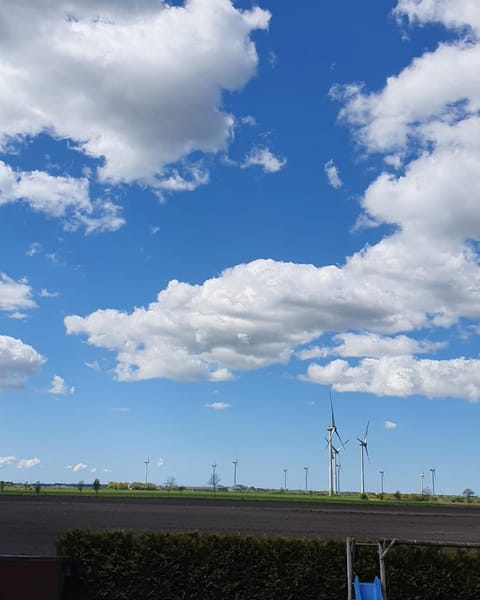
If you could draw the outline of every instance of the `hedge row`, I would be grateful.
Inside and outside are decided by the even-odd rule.
[[[257,600],[344,600],[346,596],[345,545],[341,542],[327,542],[315,539],[260,538],[198,534],[135,533],[118,531],[97,534],[76,530],[66,534],[58,541],[58,554],[73,560],[73,574],[67,589],[67,600]],[[435,548],[396,547],[387,556],[388,600],[449,600],[453,599],[476,600],[480,597],[480,552],[448,551]],[[376,547],[357,547],[355,566],[363,581],[372,580],[378,569]]]

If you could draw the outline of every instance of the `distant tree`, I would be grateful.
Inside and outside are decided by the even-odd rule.
[[[143,482],[141,482],[135,481],[131,483],[129,487],[133,490],[142,490],[146,489],[145,483]]]
[[[35,484],[35,491],[37,495],[39,495],[42,487],[40,481],[37,481]]]
[[[128,482],[118,482],[112,481],[107,484],[107,488],[118,490],[128,490],[129,486]]]
[[[168,491],[169,492],[173,489],[177,487],[177,483],[175,477],[171,477],[173,476],[169,477],[168,477],[165,483],[165,487]]]
[[[5,481],[1,480],[3,481],[0,481],[0,490],[2,494],[4,493]]]
[[[82,492],[84,488],[85,485],[84,480],[80,480],[77,485],[79,492]]]
[[[100,480],[97,478],[96,477],[93,483],[93,488],[96,494],[98,494],[98,492],[101,486]]]
[[[476,495],[475,494],[474,491],[470,488],[466,488],[463,492],[463,497],[464,495],[467,499],[467,502],[471,502],[472,497]]]
[[[216,489],[221,480],[219,476],[215,473],[212,473],[212,474],[209,479],[208,484],[213,488],[214,494],[216,493]]]
[[[401,500],[401,493],[398,489],[393,495],[397,500]]]
[[[28,491],[29,487],[29,485],[28,481],[25,481],[24,483],[24,487],[25,491]]]

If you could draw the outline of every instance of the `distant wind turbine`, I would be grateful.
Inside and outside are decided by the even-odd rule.
[[[333,459],[334,477],[334,493],[336,494],[340,492],[340,475],[341,465],[339,461],[339,457],[338,456],[342,449],[347,445],[349,440],[346,440],[342,448],[337,448],[332,444]]]
[[[367,425],[363,439],[357,438],[360,445],[361,455],[361,488],[360,493],[365,495],[365,484],[364,463],[364,454],[365,452],[369,461],[368,448],[368,443],[367,439],[369,426],[369,422],[367,422]]]
[[[236,486],[237,482],[237,473],[238,459],[235,459],[232,463],[234,466],[234,481],[233,485]]]
[[[144,461],[145,467],[145,484],[147,487],[148,483],[148,466],[150,462],[150,460],[148,457],[147,460]]]
[[[435,496],[435,480],[436,468],[430,468],[430,470],[432,478],[432,495]]]
[[[329,470],[328,474],[329,478],[329,486],[328,490],[329,496],[333,495],[334,491],[334,463],[335,461],[333,449],[333,437],[336,435],[340,442],[343,448],[344,444],[338,432],[335,422],[332,397],[330,391],[331,419],[331,424],[327,427],[328,437],[327,441],[328,453]]]

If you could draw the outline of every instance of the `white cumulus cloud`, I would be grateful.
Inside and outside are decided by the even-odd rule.
[[[397,427],[397,423],[389,420],[386,420],[384,423],[384,428],[388,430],[396,429]]]
[[[231,407],[231,404],[223,402],[214,402],[212,403],[208,403],[204,405],[206,407],[211,409],[215,411],[218,411],[225,410]]]
[[[331,93],[342,102],[341,119],[350,126],[362,152],[380,153],[386,160],[383,172],[375,177],[362,196],[360,224],[392,226],[381,240],[354,253],[340,265],[320,266],[261,260],[235,266],[198,285],[172,280],[148,306],[122,311],[115,309],[97,310],[86,316],[71,315],[64,319],[68,334],[84,335],[89,344],[117,353],[116,377],[121,380],[138,380],[160,377],[175,379],[229,379],[235,372],[287,363],[295,352],[301,358],[324,358],[329,354],[340,357],[323,365],[310,365],[306,378],[342,391],[360,391],[383,395],[406,395],[448,396],[479,400],[478,364],[475,358],[418,359],[416,355],[432,353],[444,344],[421,341],[427,331],[435,331],[435,339],[462,319],[476,323],[480,321],[480,202],[480,81],[477,75],[480,62],[480,45],[475,38],[477,8],[471,8],[471,38],[467,43],[462,35],[423,54],[398,73],[388,78],[381,90],[372,92],[357,84],[334,88]],[[439,20],[452,27],[446,3],[423,0],[414,3],[404,0],[397,8],[412,18]],[[274,171],[284,165],[271,154],[254,149],[246,161]],[[458,21],[468,19],[470,2],[459,0]],[[334,345],[330,349],[320,346],[323,335],[332,335]],[[415,17],[414,6],[425,11]]]
[[[342,187],[343,183],[340,177],[339,171],[333,160],[329,160],[324,166],[325,171],[328,181],[329,185],[335,189]]]
[[[4,468],[16,462],[16,460],[17,460],[15,456],[9,456],[1,457],[0,455],[0,468]]]
[[[411,356],[398,357],[364,358],[356,365],[352,366],[345,360],[337,359],[325,365],[311,364],[308,368],[305,380],[332,386],[334,390],[341,392],[366,392],[381,396],[389,396],[404,397],[419,394],[429,397],[449,397],[466,399],[473,402],[480,402],[480,360],[460,358],[445,360],[417,359]]]
[[[20,469],[26,469],[28,470],[33,468],[37,466],[41,463],[40,459],[36,457],[28,459],[22,459],[18,461],[17,467]]]
[[[405,16],[409,18],[412,23],[419,23],[438,22],[443,24],[450,28],[460,28],[469,27],[478,35],[480,35],[480,6],[476,0],[399,0],[394,12],[399,17]]]
[[[155,186],[169,181],[169,166],[182,160],[194,151],[213,153],[225,148],[231,138],[235,118],[222,110],[222,92],[241,90],[255,72],[258,60],[256,50],[250,36],[253,30],[267,28],[271,14],[257,7],[243,11],[234,7],[230,0],[189,0],[179,7],[162,1],[129,3],[123,2],[72,0],[50,0],[41,4],[24,0],[0,5],[0,16],[3,34],[0,40],[0,53],[3,58],[0,71],[0,145],[7,147],[10,140],[45,132],[56,138],[70,140],[80,152],[103,161],[97,172],[101,180],[115,182],[139,180]],[[87,210],[81,213],[87,229],[93,226]],[[80,182],[78,202],[87,202]]]
[[[0,310],[7,311],[17,311],[20,309],[27,309],[34,308],[36,304],[32,297],[32,289],[27,280],[23,279],[16,281],[4,273],[0,273]]]
[[[39,293],[39,296],[45,298],[54,298],[59,296],[61,294],[58,292],[51,292],[46,289],[47,288],[42,288]]]
[[[242,168],[245,168],[253,166],[260,166],[265,173],[274,173],[279,171],[285,167],[287,163],[287,159],[275,156],[270,149],[254,147],[246,156],[242,164]]]
[[[0,391],[2,391],[24,387],[28,379],[37,374],[45,360],[34,348],[24,343],[20,340],[9,336],[0,335]]]
[[[79,472],[84,471],[88,469],[88,465],[84,463],[81,462],[74,465],[68,465],[65,467],[67,470],[71,470],[73,472]]]
[[[63,378],[55,374],[52,379],[50,387],[48,391],[50,394],[59,395],[72,395],[75,390],[74,386],[68,387],[65,382]]]
[[[163,466],[165,463],[164,459],[160,457],[158,458],[157,458],[155,462],[157,467],[159,468]]]

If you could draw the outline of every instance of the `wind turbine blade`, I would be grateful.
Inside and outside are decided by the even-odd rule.
[[[365,443],[365,450],[369,464],[369,466],[371,465],[369,456],[368,449],[367,445]]]
[[[331,413],[331,425],[334,427],[336,427],[335,422],[333,404],[333,402],[331,394],[331,389],[330,391],[330,395]]]
[[[369,426],[369,420],[367,423],[366,432],[365,430],[364,440],[368,439],[367,438]]]
[[[357,437],[358,438],[356,438],[361,445],[362,445],[364,440],[361,439]]]
[[[346,447],[345,446],[337,430],[335,430],[335,433],[342,445],[342,447]]]

